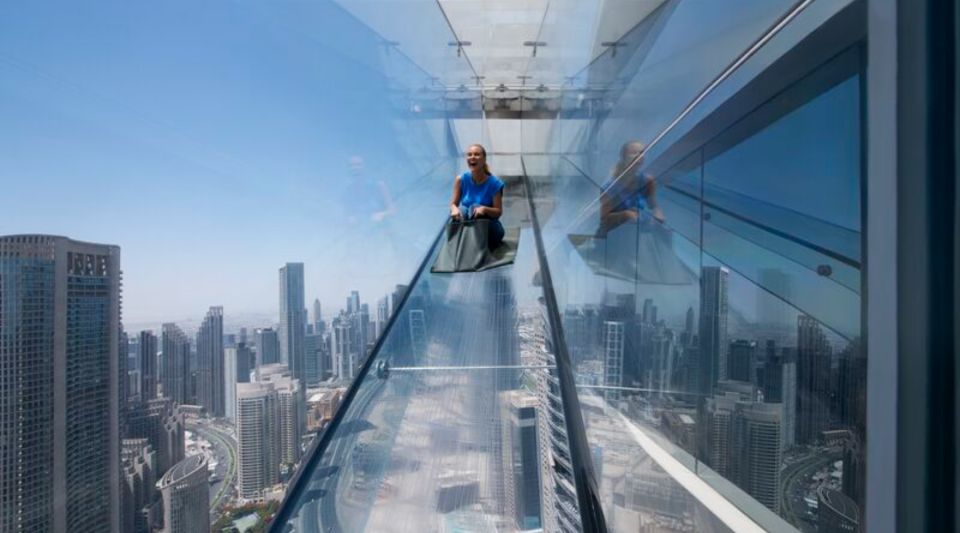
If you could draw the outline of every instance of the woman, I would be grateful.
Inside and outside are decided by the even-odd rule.
[[[502,214],[502,199],[504,183],[497,177],[490,173],[486,160],[486,151],[481,144],[471,144],[466,153],[466,162],[470,170],[455,177],[450,205],[450,217],[455,220],[490,219],[489,232],[489,247],[494,250],[504,239],[504,229],[499,219]]]
[[[619,160],[613,170],[613,175],[603,188],[600,199],[601,235],[627,222],[636,221],[640,218],[640,212],[644,207],[648,208],[655,219],[660,222],[664,221],[663,214],[656,201],[655,180],[651,176],[639,173],[639,169],[643,158],[637,159],[643,151],[644,145],[638,141],[629,141],[621,147]]]

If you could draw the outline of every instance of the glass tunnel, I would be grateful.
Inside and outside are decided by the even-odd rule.
[[[317,223],[351,225],[324,242],[318,254],[331,258],[341,281],[364,276],[395,295],[387,324],[367,357],[351,361],[348,351],[333,350],[332,367],[355,375],[334,420],[314,439],[299,466],[270,530],[278,532],[375,531],[860,531],[866,500],[866,381],[864,241],[866,2],[839,0],[456,2],[343,0],[285,4],[254,14],[277,42],[296,41],[327,89],[314,114],[342,131],[337,141],[323,148],[350,160],[351,176],[311,206],[330,211]],[[512,264],[480,272],[430,273],[444,240],[452,177],[465,169],[462,153],[474,142],[485,145],[491,170],[505,182],[502,224],[519,235]],[[373,179],[389,190],[392,217],[366,221]]]

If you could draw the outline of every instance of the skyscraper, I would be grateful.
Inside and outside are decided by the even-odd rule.
[[[251,364],[251,351],[245,344],[240,343],[235,347],[225,349],[225,370],[223,378],[225,402],[224,400],[225,417],[234,422],[236,421],[236,388],[238,383],[246,383],[250,381]]]
[[[276,331],[271,328],[256,329],[256,338],[257,360],[256,366],[267,364],[272,364],[280,362],[279,347],[279,337]]]
[[[210,416],[221,417],[225,415],[224,372],[223,311],[223,307],[211,307],[201,325],[197,335],[197,352],[198,364],[197,381],[199,402],[207,411]]]
[[[353,290],[349,296],[346,301],[346,310],[348,314],[351,314],[360,311],[360,304],[359,291]]]
[[[749,402],[738,402],[734,412],[730,450],[731,454],[732,478],[738,485],[758,501],[775,512],[780,511],[781,426],[781,407],[777,404]]]
[[[273,414],[276,418],[275,426],[279,437],[279,464],[292,465],[298,463],[301,453],[300,441],[305,427],[305,412],[302,399],[303,393],[300,382],[291,376],[290,370],[282,364],[264,366],[260,372],[259,383],[270,389],[275,398],[276,408]]]
[[[208,533],[210,529],[209,508],[209,475],[206,454],[198,454],[183,459],[165,473],[158,484],[163,500],[163,526],[162,533]]]
[[[264,489],[276,484],[279,480],[280,446],[280,436],[277,430],[277,397],[272,386],[260,383],[239,383],[237,387],[236,429],[237,433],[237,490],[239,498],[249,500],[261,498]]]
[[[304,274],[304,263],[288,263],[279,269],[280,295],[280,319],[279,336],[281,361],[287,364],[294,378],[304,382],[304,347],[303,343],[305,331]]]
[[[327,371],[325,345],[323,335],[316,333],[306,335],[304,340],[305,362],[305,387],[312,387],[318,385],[322,380]]]
[[[801,314],[798,318],[797,375],[796,411],[797,420],[796,439],[797,444],[811,444],[819,440],[822,431],[828,428],[829,421],[831,348],[822,329],[816,320]]]
[[[755,341],[739,339],[729,344],[728,361],[728,379],[733,380],[747,382],[754,382],[755,380],[753,369],[756,358],[756,349],[757,345]]]
[[[617,321],[605,321],[603,338],[604,346],[604,385],[608,387],[622,387],[623,362],[624,356],[624,323]],[[605,390],[605,396],[608,401],[620,400],[620,390]]]
[[[162,327],[161,341],[162,349],[161,383],[163,396],[178,404],[189,404],[190,370],[189,364],[190,346],[188,338],[176,324],[166,322]]]
[[[0,468],[0,530],[13,533],[43,531],[117,531],[120,526],[121,487],[119,350],[120,316],[120,249],[114,246],[78,242],[62,237],[39,235],[0,236],[0,299],[3,309],[0,319]]]
[[[728,300],[727,288],[729,272],[725,267],[703,266],[701,275],[699,352],[700,392],[707,395],[714,393],[718,381],[727,379],[727,352],[728,348],[727,333]]]
[[[782,390],[781,404],[782,408],[782,444],[784,448],[792,446],[796,443],[797,427],[797,365],[796,360],[791,355],[788,359],[785,354],[781,372]]]
[[[156,452],[157,476],[162,475],[169,467],[183,459],[185,452],[185,427],[184,416],[179,408],[168,398],[162,398],[146,401],[132,409],[128,413],[125,434],[126,438],[145,438]]]
[[[321,304],[319,299],[315,299],[313,303],[313,317],[314,333],[322,333],[323,328],[322,311]]]
[[[352,380],[354,376],[354,366],[356,358],[355,354],[354,341],[353,326],[347,315],[342,314],[332,321],[333,341],[333,371],[339,380]]]
[[[122,470],[124,481],[122,488],[122,532],[127,533],[149,533],[153,531],[151,519],[155,513],[157,505],[156,480],[157,472],[157,452],[145,437],[135,439],[123,439],[121,451],[122,457]]]
[[[377,307],[376,335],[378,339],[383,333],[390,316],[389,297],[385,297],[378,300]]]
[[[141,401],[145,401],[157,398],[158,383],[159,381],[158,368],[158,340],[156,335],[151,331],[141,331],[139,335],[138,353],[140,378],[140,397]]]
[[[503,471],[505,515],[514,521],[517,528],[523,530],[541,528],[541,513],[539,447],[537,436],[537,398],[529,393],[514,390],[501,392],[501,426]]]

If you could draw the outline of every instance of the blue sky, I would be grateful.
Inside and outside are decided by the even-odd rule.
[[[9,2],[0,7],[0,181],[5,192],[0,199],[0,234],[49,233],[121,246],[125,283],[124,312],[129,321],[161,321],[201,315],[209,305],[224,305],[228,312],[271,312],[277,308],[277,269],[289,260],[306,262],[307,301],[319,296],[334,312],[350,289],[359,288],[364,300],[374,301],[393,284],[407,280],[444,214],[438,179],[423,176],[427,164],[407,160],[393,139],[404,117],[394,116],[388,105],[378,40],[344,12],[327,2],[267,4],[239,2],[98,2],[80,4],[67,2]],[[435,224],[428,224],[344,225],[343,217],[355,207],[343,192],[349,182],[348,157],[362,156],[369,181],[385,180],[400,212],[407,206],[439,203]],[[421,150],[442,155],[423,123],[402,128],[407,135],[421,135]],[[417,71],[393,53],[391,69]],[[410,245],[398,248],[384,241],[401,237]]]

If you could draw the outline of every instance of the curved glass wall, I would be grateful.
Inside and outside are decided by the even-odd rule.
[[[555,206],[549,219],[541,220],[548,258],[608,529],[629,532],[650,523],[671,531],[773,530],[833,527],[837,507],[846,525],[857,528],[864,504],[866,355],[861,338],[864,60],[862,3],[736,4],[743,12],[719,14],[714,33],[681,31],[706,13],[689,13],[692,4],[667,2],[629,32],[622,47],[612,47],[568,83],[558,117],[552,123],[549,157],[528,157],[542,175],[531,177],[538,192]],[[656,59],[666,45],[670,47],[669,61]],[[608,79],[598,91],[593,80]]]

